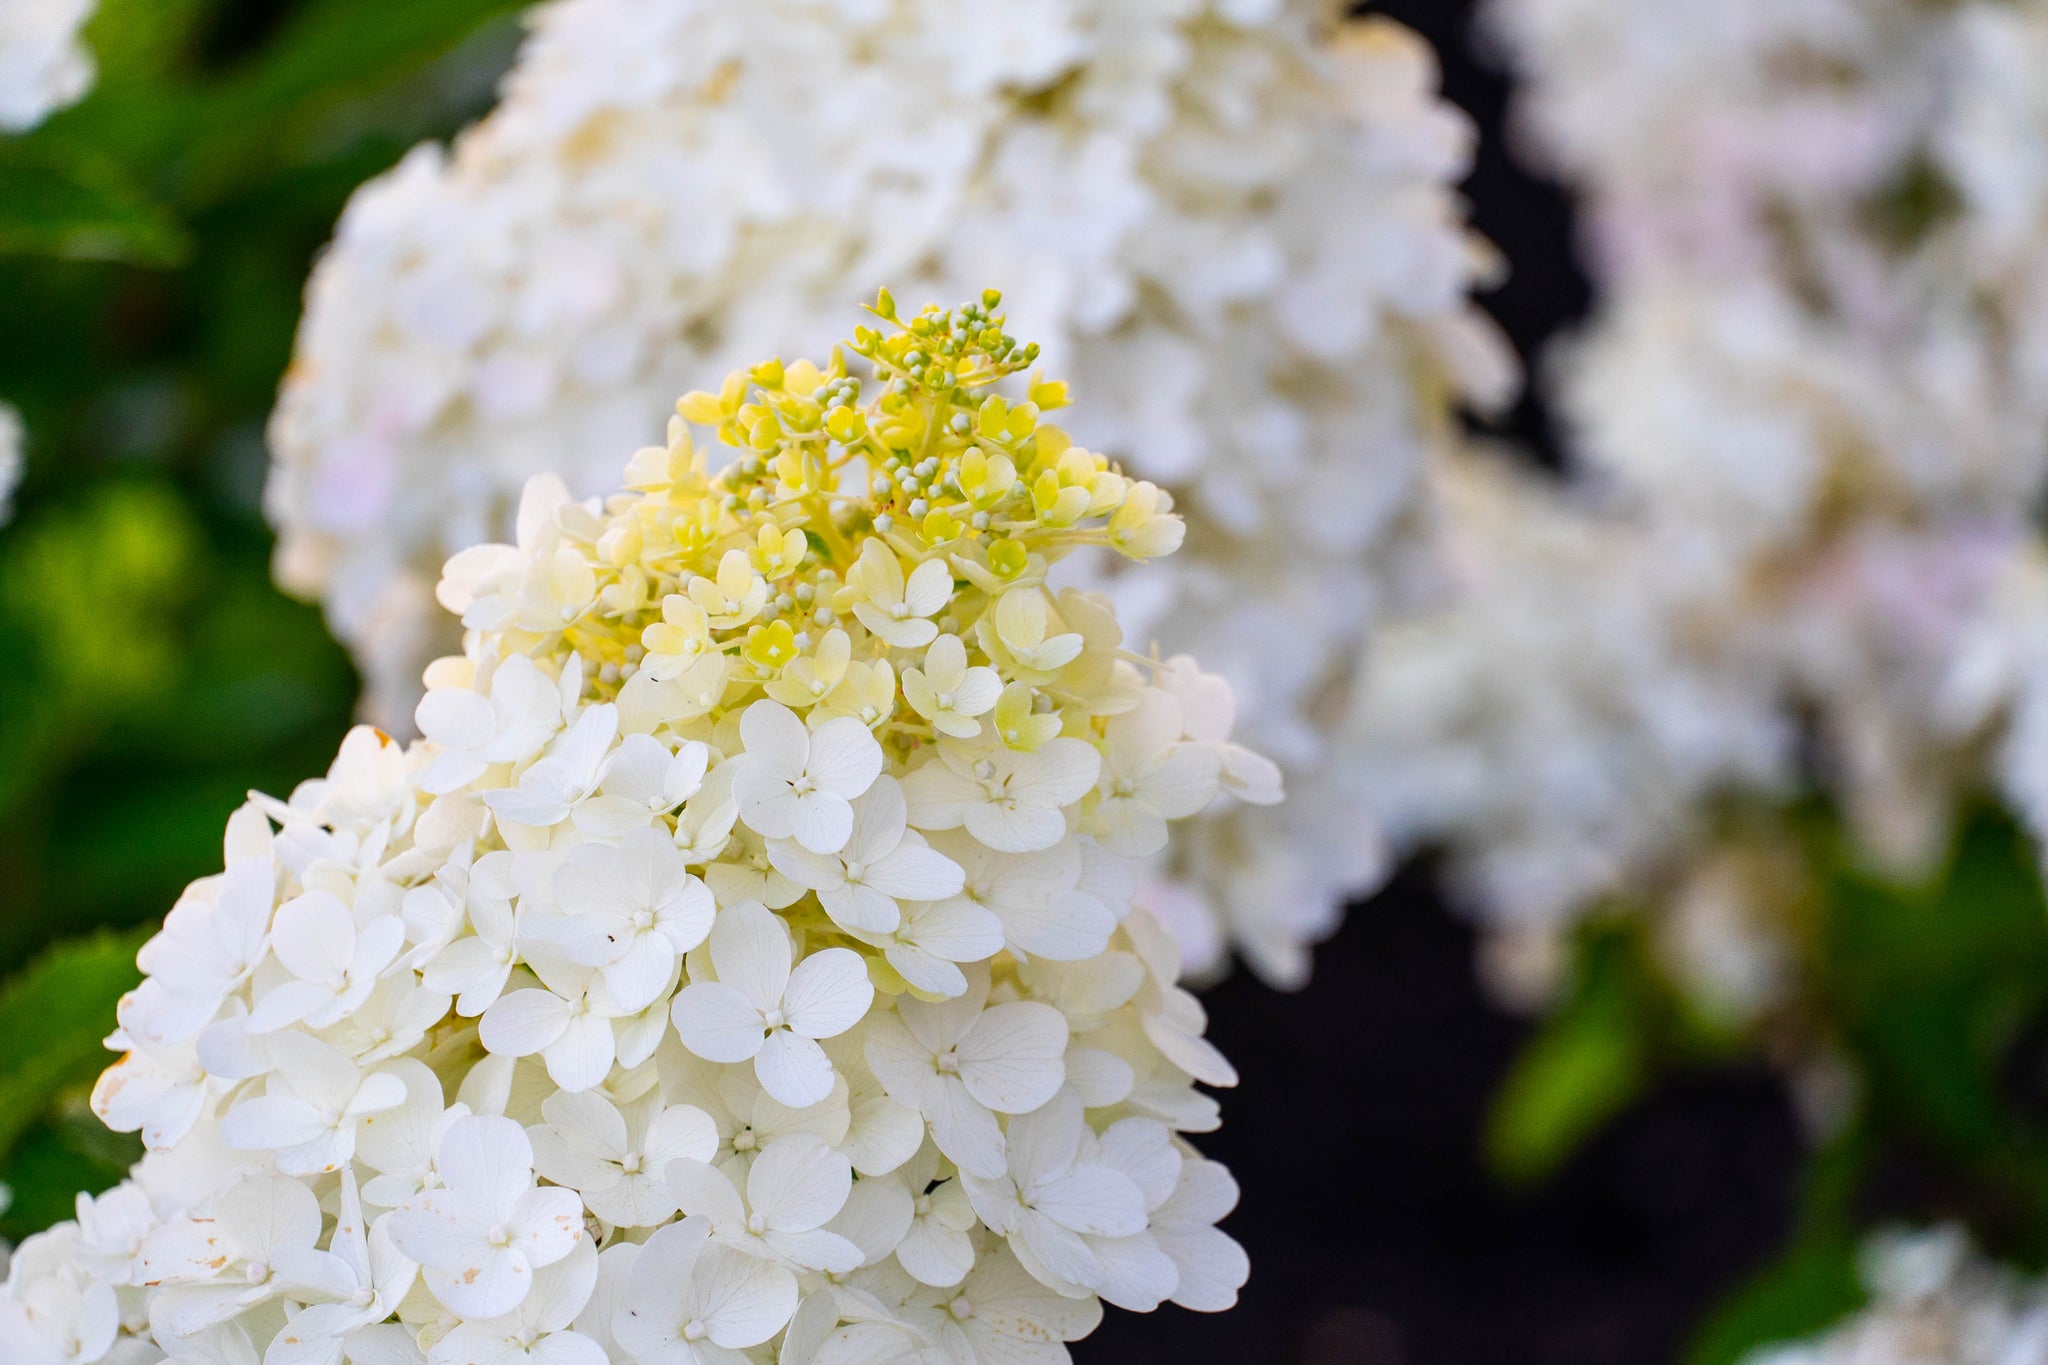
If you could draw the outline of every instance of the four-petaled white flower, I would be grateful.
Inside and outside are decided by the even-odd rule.
[[[937,758],[926,762],[903,780],[911,825],[923,830],[940,831],[963,827],[979,842],[998,852],[1027,853],[1053,847],[1068,833],[1066,809],[1095,787],[1101,770],[1101,756],[1094,747],[1076,738],[1059,737],[1030,752],[1013,751],[998,744],[939,744]]]
[[[615,705],[608,703],[586,707],[568,730],[556,739],[546,755],[533,763],[520,775],[516,787],[485,792],[484,801],[501,819],[522,825],[548,828],[567,819],[594,795],[606,775],[618,724],[618,713]]]
[[[598,838],[617,838],[649,826],[655,817],[672,812],[699,791],[707,771],[711,751],[702,741],[687,741],[672,753],[665,743],[645,734],[626,735],[612,756],[596,797],[585,802],[576,813],[578,826]]]
[[[420,1191],[439,1182],[435,1160],[448,1127],[471,1112],[465,1103],[446,1104],[439,1077],[419,1059],[407,1057],[387,1065],[384,1073],[398,1078],[405,1087],[405,1100],[395,1108],[365,1117],[358,1126],[356,1161],[377,1173],[362,1184],[362,1196],[378,1207],[389,1209],[402,1205]]]
[[[1047,849],[1021,854],[997,852],[958,830],[934,835],[933,844],[963,867],[964,887],[954,901],[984,910],[998,919],[1009,947],[1025,955],[1059,961],[1080,961],[1101,955],[1117,927],[1117,916],[1106,901],[1083,884],[1085,860],[1083,841],[1065,839]]]
[[[531,1289],[522,1302],[506,1313],[492,1318],[465,1318],[426,1352],[429,1365],[609,1365],[601,1344],[569,1327],[590,1299],[598,1278],[599,1258],[595,1247],[586,1239],[578,1242],[564,1258],[535,1270]]]
[[[1167,692],[1148,689],[1135,709],[1108,721],[1098,797],[1088,816],[1087,827],[1109,851],[1131,858],[1148,858],[1166,848],[1168,822],[1197,814],[1215,798],[1220,788],[1221,760],[1212,746],[1182,741],[1181,704]]]
[[[243,1150],[272,1150],[279,1170],[298,1176],[331,1172],[352,1159],[356,1149],[358,1127],[367,1117],[400,1107],[407,1095],[406,1083],[397,1075],[379,1071],[363,1072],[346,1054],[310,1035],[286,1031],[263,1040],[274,1070],[268,1075],[266,1094],[241,1101],[221,1121],[221,1137],[229,1146]]]
[[[877,538],[868,539],[846,577],[852,610],[863,626],[894,648],[921,649],[934,641],[939,629],[928,619],[946,605],[953,591],[952,571],[941,558],[922,561],[906,579],[897,557]]]
[[[912,1221],[895,1248],[896,1260],[920,1283],[941,1288],[958,1285],[975,1263],[974,1245],[969,1233],[977,1220],[959,1177],[938,1182],[938,1152],[929,1143],[895,1175],[912,1198]]]
[[[1095,1297],[1065,1297],[1039,1281],[1000,1243],[993,1252],[980,1258],[973,1270],[930,1322],[946,1360],[999,1361],[1045,1359],[1052,1343],[1077,1340],[1095,1330],[1103,1313]]]
[[[721,558],[715,577],[700,575],[692,579],[686,589],[690,600],[705,613],[707,623],[711,628],[724,630],[743,625],[758,615],[768,600],[767,583],[750,564],[744,550],[728,550]]]
[[[616,1340],[640,1365],[736,1365],[745,1358],[740,1352],[768,1340],[787,1323],[798,1305],[796,1277],[781,1266],[712,1241],[710,1220],[695,1217],[660,1229],[639,1250],[627,1275],[623,1303],[614,1313],[611,1329]]]
[[[906,803],[901,786],[893,777],[881,776],[853,804],[853,827],[843,846],[835,853],[815,853],[793,840],[772,840],[767,849],[775,868],[799,885],[815,892],[826,913],[844,930],[891,933],[900,923],[902,902],[939,901],[959,894],[964,884],[960,866],[929,847],[921,837],[908,832]]]
[[[711,1160],[718,1148],[718,1132],[710,1116],[692,1104],[664,1105],[657,1089],[622,1108],[597,1093],[558,1093],[542,1101],[543,1124],[528,1129],[538,1174],[553,1182],[577,1190],[590,1211],[609,1223],[624,1227],[650,1227],[667,1221],[678,1209],[666,1171],[676,1159]]]
[[[438,794],[459,790],[481,776],[493,763],[522,763],[539,752],[561,727],[565,708],[560,684],[546,676],[529,657],[518,653],[500,662],[477,688],[437,688],[429,691],[416,708],[415,720],[421,732],[440,748],[421,781],[423,791]],[[575,669],[572,680],[580,687],[581,669]]]
[[[994,1114],[1026,1114],[1051,1100],[1064,1082],[1069,1026],[1057,1009],[1034,1001],[1015,1001],[984,1008],[990,985],[985,970],[969,974],[968,990],[958,998],[932,1004],[904,998],[895,1016],[879,1015],[868,1023],[865,1051],[870,1067],[891,1096],[925,1116],[938,1149],[964,1170],[993,1180],[1005,1170],[1004,1138]]]
[[[532,1145],[517,1123],[503,1117],[469,1116],[452,1124],[442,1139],[436,1162],[442,1187],[423,1191],[389,1216],[392,1238],[398,1249],[422,1266],[426,1285],[440,1303],[465,1319],[493,1319],[521,1305],[534,1285],[534,1272],[569,1255],[584,1236],[582,1203],[572,1190],[534,1186]]]
[[[500,849],[477,859],[470,869],[464,897],[468,922],[475,933],[448,942],[422,964],[421,982],[430,989],[455,996],[455,1011],[464,1018],[480,1015],[502,994],[518,955],[520,923],[512,874],[514,855]]]
[[[574,963],[599,969],[607,989],[621,1012],[636,1013],[655,1001],[674,978],[679,957],[702,942],[710,931],[715,910],[712,894],[688,869],[669,835],[652,829],[636,829],[617,847],[596,843],[578,845],[562,861],[553,879],[556,904],[569,916],[552,927],[551,938]]]
[[[823,1227],[842,1211],[852,1187],[852,1170],[847,1157],[813,1134],[799,1133],[770,1142],[746,1172],[744,1197],[727,1174],[701,1160],[677,1160],[667,1168],[675,1199],[685,1216],[708,1219],[713,1239],[755,1256],[774,1260],[793,1269],[843,1273],[858,1267],[864,1259],[858,1246]]]
[[[943,901],[906,903],[899,923],[891,931],[879,933],[848,927],[849,935],[882,951],[885,962],[916,991],[939,997],[957,997],[968,988],[961,964],[985,961],[1003,949],[1005,942],[1004,924],[991,913],[958,897]]]
[[[791,838],[810,851],[825,855],[843,847],[852,829],[851,801],[867,791],[882,771],[882,749],[865,726],[847,716],[829,720],[810,733],[792,711],[778,703],[762,699],[743,712],[740,729],[745,751],[732,782],[741,820],[768,839]]]
[[[130,1016],[155,1042],[186,1042],[214,1018],[229,993],[248,979],[266,954],[276,895],[276,868],[268,856],[231,861],[222,875],[195,886],[172,907],[161,928],[139,951],[136,962],[149,975],[137,992],[138,1007]]]
[[[1121,1238],[1144,1233],[1147,1223],[1143,1192],[1128,1176],[1110,1166],[1080,1161],[1085,1128],[1080,1098],[1068,1087],[1043,1106],[1011,1119],[1007,1133],[1007,1170],[990,1179],[963,1168],[962,1181],[975,1211],[991,1230],[1007,1238],[1014,1254],[1037,1278],[1049,1284],[1087,1290],[1103,1288],[1105,1268],[1087,1238]]]
[[[307,1302],[342,1295],[353,1289],[353,1276],[339,1258],[316,1247],[323,1224],[318,1201],[306,1184],[275,1173],[252,1173],[237,1180],[202,1213],[161,1226],[143,1244],[138,1272],[143,1283],[166,1286],[149,1303],[150,1325],[158,1340],[176,1350],[177,1344],[281,1296]]]
[[[583,1091],[602,1083],[620,1052],[613,1022],[628,1013],[613,1003],[598,972],[538,947],[528,948],[525,959],[543,985],[516,990],[499,998],[485,1012],[479,1023],[479,1039],[488,1051],[511,1057],[541,1054],[551,1079],[565,1090]]]
[[[271,930],[270,951],[283,972],[270,977],[258,970],[258,997],[249,1017],[249,1029],[259,1034],[302,1022],[313,1029],[330,1026],[361,1006],[404,944],[404,924],[397,915],[379,915],[359,927],[351,909],[331,893],[313,889],[278,907]]]
[[[947,634],[934,640],[927,651],[924,669],[906,668],[900,684],[909,706],[941,733],[961,738],[972,738],[981,732],[979,717],[995,707],[1004,686],[996,670],[986,666],[969,667],[964,645],[958,636]]]
[[[288,1331],[278,1334],[265,1354],[265,1365],[341,1365],[344,1360],[367,1363],[381,1358],[375,1353],[381,1325],[392,1316],[417,1279],[420,1267],[396,1248],[387,1222],[367,1223],[352,1168],[344,1167],[337,1222],[330,1244],[331,1254],[348,1277],[331,1288],[336,1301],[310,1304],[291,1316]]]
[[[816,1040],[841,1034],[863,1019],[874,996],[862,959],[847,948],[827,948],[796,963],[785,923],[755,901],[720,911],[709,936],[709,952],[718,980],[692,982],[675,999],[672,1019],[684,1045],[704,1059],[733,1064],[751,1059],[763,1087],[782,1103],[801,1108],[818,1102],[831,1092],[834,1069]]]

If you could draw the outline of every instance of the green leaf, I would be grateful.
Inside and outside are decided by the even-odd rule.
[[[1830,1237],[1798,1245],[1731,1295],[1701,1328],[1685,1358],[1687,1365],[1734,1365],[1760,1346],[1814,1336],[1862,1304],[1865,1295],[1858,1276],[1856,1248],[1850,1240]]]
[[[1825,931],[1815,959],[1825,1010],[1843,1032],[1868,1089],[1869,1102],[1884,1125],[1966,1163],[2001,1163],[2014,1137],[2001,1070],[2020,1032],[2048,1008],[2048,917],[2034,848],[2001,812],[1975,811],[1962,822],[1952,853],[1935,876],[1918,886],[1887,881],[1838,854],[1830,872]]]
[[[54,1111],[23,1134],[0,1173],[12,1197],[0,1219],[0,1235],[17,1240],[73,1215],[75,1196],[80,1192],[96,1194],[118,1183],[144,1152],[140,1139],[132,1134],[116,1134],[105,1128],[88,1107],[86,1089],[78,1087],[64,1095]]]
[[[42,139],[26,142],[0,141],[0,253],[115,262],[167,268],[184,263],[193,248],[188,232],[113,160],[74,146]]]
[[[121,996],[141,980],[134,956],[147,931],[133,930],[118,934],[105,932],[55,945],[0,988],[0,1039],[6,1039],[4,1068],[0,1068],[0,1153],[10,1152],[22,1135],[48,1112],[59,1091],[89,1079],[110,1061],[102,1041],[114,1026],[114,1010]]]
[[[1486,1133],[1487,1154],[1496,1172],[1513,1184],[1532,1184],[1554,1173],[1584,1141],[1643,1091],[1649,1072],[1647,1019],[1630,942],[1619,932],[1607,932],[1591,943],[1582,960],[1578,986],[1566,1004],[1548,1019],[1517,1060],[1495,1101]]]
[[[370,101],[403,112],[406,98],[432,104],[436,80],[428,78],[422,91],[399,89],[493,21],[507,19],[525,8],[529,0],[410,0],[402,5],[364,5],[355,0],[318,0],[300,6],[256,54],[191,94],[174,112],[186,131],[172,150],[184,164],[185,194],[212,201],[307,154],[311,145],[339,146],[374,120]],[[454,84],[446,73],[438,84]]]

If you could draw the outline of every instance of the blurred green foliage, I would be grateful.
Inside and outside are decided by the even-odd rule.
[[[0,1065],[0,1176],[15,1193],[0,1233],[12,1237],[68,1213],[71,1190],[105,1186],[133,1156],[133,1143],[100,1129],[83,1105],[120,992],[134,983],[133,950],[188,880],[219,870],[224,819],[251,787],[279,793],[324,770],[349,719],[358,681],[313,608],[281,598],[268,578],[270,538],[258,511],[265,461],[261,429],[289,355],[306,275],[350,192],[422,138],[446,136],[483,111],[518,38],[511,0],[105,0],[87,32],[101,75],[91,95],[27,135],[0,139],[0,398],[22,410],[30,459],[13,523],[0,531],[0,935],[0,1027],[13,1045]]]
[[[1577,945],[1571,991],[1525,1049],[1499,1093],[1487,1133],[1489,1157],[1504,1179],[1526,1185],[1552,1175],[1590,1137],[1671,1069],[1760,1054],[1806,1069],[1845,1067],[1851,1089],[1832,1116],[1817,1121],[1796,1222],[1786,1248],[1704,1324],[1687,1357],[1690,1365],[1731,1365],[1760,1344],[1812,1334],[1859,1303],[1856,1256],[1864,1234],[1878,1222],[1960,1220],[1993,1253],[2024,1265],[2048,1263],[2048,916],[2038,847],[2001,811],[1987,805],[1967,812],[1940,867],[1915,883],[1873,871],[1830,812],[1798,808],[1781,817],[1812,883],[1796,933],[1793,999],[1767,1015],[1736,1025],[1710,1019],[1669,977],[1649,945],[1642,918],[1618,912],[1588,928]]]

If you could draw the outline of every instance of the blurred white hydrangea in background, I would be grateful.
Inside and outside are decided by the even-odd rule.
[[[1319,0],[1226,0],[1165,6],[1128,0],[865,0],[861,3],[557,0],[532,12],[532,34],[494,113],[447,150],[427,145],[357,195],[312,283],[298,353],[271,430],[281,581],[320,598],[371,679],[370,714],[403,724],[426,660],[449,643],[430,596],[438,564],[454,547],[504,531],[525,477],[570,453],[564,475],[579,494],[602,487],[612,449],[653,438],[676,389],[745,355],[809,351],[830,340],[841,303],[886,278],[934,298],[1007,280],[1019,329],[1045,341],[1047,362],[1088,378],[1070,424],[1079,440],[1167,487],[1201,534],[1157,582],[1111,583],[1134,638],[1198,654],[1237,688],[1250,739],[1283,762],[1297,799],[1284,820],[1244,811],[1187,845],[1201,861],[1166,866],[1144,898],[1173,923],[1195,972],[1216,971],[1233,944],[1269,979],[1295,984],[1349,894],[1372,886],[1383,865],[1353,764],[1334,751],[1366,627],[1403,580],[1427,452],[1454,439],[1453,403],[1500,398],[1514,379],[1505,353],[1466,297],[1490,263],[1451,188],[1468,165],[1470,126],[1437,97],[1434,57],[1414,35],[1384,20],[1348,21]]]
[[[1485,730],[1515,765],[1387,820],[1443,841],[1484,890],[1479,912],[1536,943],[1612,892],[1674,907],[1722,853],[1706,813],[1724,791],[1771,795],[1814,784],[1841,807],[1869,857],[1901,871],[1922,868],[1944,849],[1956,798],[1985,777],[1984,749],[2004,747],[2017,803],[2042,830],[2041,778],[2020,750],[2048,747],[2048,669],[2034,514],[2048,463],[2048,153],[2048,100],[2036,76],[2048,51],[2048,3],[1922,5],[1911,0],[1495,0],[1490,19],[1523,86],[1521,121],[1529,155],[1565,180],[1582,202],[1597,308],[1548,369],[1569,447],[1561,498],[1591,538],[1625,544],[1571,568],[1528,529],[1449,532],[1490,542],[1486,590],[1548,595],[1519,614],[1476,604],[1433,632],[1403,629],[1400,648],[1434,650],[1438,661],[1380,655],[1383,679],[1521,651],[1522,669],[1503,667]],[[1404,773],[1470,744],[1462,716],[1411,723],[1412,686],[1366,718]],[[1675,964],[1688,976],[1765,980],[1770,970],[1697,957]],[[1526,642],[1540,628],[1553,641],[1623,638],[1619,654]],[[1673,934],[1714,958],[1714,934]],[[1492,518],[1491,527],[1539,515],[1525,508]]]
[[[2048,1285],[1986,1261],[1974,1251],[1963,1229],[1949,1225],[1923,1230],[1886,1229],[1872,1235],[1861,1249],[1861,1272],[1872,1301],[1864,1309],[1812,1341],[1761,1348],[1746,1357],[1742,1365],[2035,1365],[2048,1360]]]
[[[1494,929],[1484,947],[1492,980],[1508,997],[1535,1004],[1549,991],[1562,933],[1603,894],[1671,871],[1664,860],[1706,836],[1711,826],[1700,795],[1720,785],[1773,782],[1785,765],[1791,737],[1753,660],[1712,654],[1713,636],[1690,640],[1671,626],[1680,604],[1662,590],[1654,545],[1632,521],[1590,509],[1511,459],[1475,455],[1442,462],[1433,472],[1447,601],[1382,628],[1362,690],[1351,749],[1363,756],[1376,817],[1399,848],[1448,843],[1458,855],[1448,871],[1460,902],[1482,914]]]
[[[0,401],[0,524],[6,523],[11,517],[13,509],[13,495],[20,482],[25,466],[23,426],[18,412],[8,404]]]
[[[77,101],[90,88],[96,70],[91,56],[78,37],[96,7],[96,0],[9,0],[0,7],[0,132],[23,132],[37,125],[52,112]]]

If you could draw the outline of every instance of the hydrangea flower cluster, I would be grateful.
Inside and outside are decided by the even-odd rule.
[[[1218,1107],[1194,1085],[1235,1082],[1177,977],[1174,942],[1132,898],[1134,861],[1160,852],[1169,825],[1217,799],[1277,800],[1274,767],[1227,739],[1228,689],[1189,661],[1131,653],[1103,599],[1045,582],[1052,563],[1086,545],[1142,560],[1175,550],[1184,530],[1168,499],[1044,421],[1059,386],[997,392],[1037,357],[1008,333],[993,292],[967,304],[866,328],[827,365],[766,363],[681,402],[667,441],[632,458],[623,494],[580,503],[544,476],[522,498],[516,544],[473,547],[449,561],[438,593],[466,624],[464,653],[432,665],[412,746],[358,727],[327,774],[280,801],[256,796],[229,821],[225,872],[193,885],[140,955],[146,981],[123,1001],[95,1112],[149,1148],[130,1180],[22,1247],[0,1299],[0,1356],[12,1361],[438,1365],[528,1359],[548,1365],[1058,1361],[1110,1304],[1227,1308],[1247,1273],[1242,1251],[1214,1226],[1236,1200],[1232,1179],[1180,1136],[1215,1127]],[[715,471],[688,422],[713,427],[727,462]]]
[[[273,423],[270,501],[285,585],[321,599],[370,680],[370,714],[401,726],[444,624],[431,599],[440,561],[465,543],[505,536],[524,480],[557,467],[578,496],[609,485],[601,452],[646,442],[684,380],[764,353],[818,354],[836,333],[840,302],[890,278],[947,298],[994,277],[1013,282],[1020,329],[1045,340],[1048,362],[1091,378],[1068,423],[1078,439],[1167,488],[1202,532],[1165,572],[1106,577],[1127,623],[1221,671],[1245,701],[1248,736],[1282,763],[1302,801],[1284,822],[1241,807],[1150,875],[1141,899],[1168,919],[1197,969],[1215,970],[1233,945],[1269,980],[1297,984],[1345,898],[1377,881],[1383,861],[1342,735],[1363,638],[1383,601],[1403,594],[1426,452],[1455,439],[1454,403],[1501,394],[1511,371],[1466,293],[1491,259],[1465,229],[1452,186],[1469,164],[1469,125],[1437,97],[1434,58],[1416,36],[1382,19],[1340,21],[1330,0],[866,0],[862,3],[556,0],[532,11],[532,33],[495,112],[448,150],[426,146],[356,196],[312,282],[296,360]]]
[[[1701,871],[1726,853],[1709,815],[1725,794],[1768,799],[1817,787],[1846,814],[1873,860],[1916,872],[1945,847],[1957,795],[1985,781],[1987,765],[2024,778],[2029,697],[2048,697],[2029,613],[2040,548],[2030,520],[2048,477],[2048,339],[2039,230],[2048,217],[2048,114],[2028,55],[2048,52],[2048,6],[1903,0],[1738,0],[1716,5],[1495,0],[1493,18],[1527,84],[1523,113],[1533,149],[1581,191],[1600,301],[1590,325],[1558,356],[1558,394],[1573,458],[1565,506],[1610,548],[1587,573],[1513,563],[1514,540],[1494,544],[1495,581],[1555,584],[1538,612],[1559,639],[1648,629],[1617,673],[1563,649],[1496,692],[1482,732],[1526,777],[1430,795],[1436,804],[1388,818],[1451,844],[1509,933],[1538,942],[1615,892],[1680,916]],[[1495,658],[1500,615],[1474,609],[1436,635],[1411,632],[1396,644],[1440,653],[1379,666],[1397,676],[1426,674],[1460,657]],[[1770,974],[1746,946],[1676,927],[1672,967],[1708,990]],[[1372,752],[1414,756],[1433,742],[1410,718],[1374,702]],[[1617,779],[1595,774],[1562,803],[1552,780],[1594,762]],[[1442,712],[1435,736],[1454,751],[1470,742]],[[1556,876],[1518,877],[1531,852]],[[2019,805],[2038,812],[2038,793],[2015,784]]]
[[[1861,1248],[1862,1277],[1873,1301],[1857,1314],[1814,1340],[1759,1349],[1745,1358],[1745,1365],[2016,1365],[2048,1358],[2048,1285],[1988,1262],[1975,1252],[1963,1230],[1951,1225],[1915,1231],[1888,1228],[1873,1235]]]
[[[34,127],[54,111],[76,102],[90,88],[96,70],[90,53],[79,40],[79,33],[96,8],[96,0],[12,0],[0,13],[0,132],[22,132]]]

